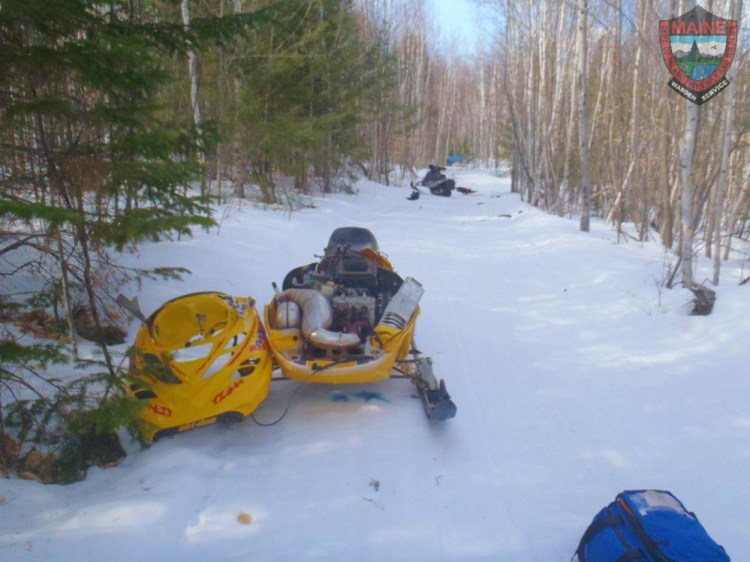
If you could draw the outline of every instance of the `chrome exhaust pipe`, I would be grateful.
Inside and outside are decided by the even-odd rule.
[[[330,303],[320,292],[312,289],[287,289],[280,296],[298,304],[302,310],[302,324],[301,329],[304,337],[317,346],[326,349],[343,349],[361,344],[358,334],[334,332],[329,330],[332,324],[333,315]]]

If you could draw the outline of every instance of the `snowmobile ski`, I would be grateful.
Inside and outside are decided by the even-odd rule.
[[[418,369],[419,377],[416,382],[416,385],[426,414],[429,419],[437,421],[443,421],[455,417],[457,412],[457,408],[447,391],[445,383],[442,379],[438,382],[433,373],[431,358],[425,357],[418,360]]]

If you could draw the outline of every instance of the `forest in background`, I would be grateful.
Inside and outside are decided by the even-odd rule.
[[[581,217],[583,231],[592,215],[610,223],[624,236],[640,240],[657,239],[680,256],[680,266],[670,278],[693,283],[692,255],[698,251],[715,260],[712,283],[718,283],[722,258],[727,260],[734,238],[746,238],[750,161],[748,151],[748,78],[742,71],[747,64],[748,42],[743,39],[742,0],[711,1],[704,7],[721,17],[739,20],[740,40],[728,78],[733,85],[701,109],[685,101],[667,86],[669,75],[661,55],[657,21],[679,16],[697,4],[693,1],[547,0],[532,3],[510,0],[479,1],[487,23],[476,30],[486,38],[475,53],[461,48],[438,31],[425,1],[361,0],[344,4],[351,19],[337,22],[344,30],[323,43],[319,66],[314,57],[300,66],[283,58],[267,38],[254,44],[253,56],[241,63],[242,54],[213,53],[218,59],[205,58],[200,78],[207,115],[220,123],[231,106],[243,107],[248,98],[258,103],[270,94],[277,102],[230,120],[240,130],[227,135],[210,167],[218,182],[226,178],[239,190],[247,181],[263,186],[267,202],[279,200],[274,188],[281,178],[294,178],[294,187],[306,192],[311,181],[328,190],[352,168],[385,185],[430,162],[443,163],[449,152],[469,155],[486,166],[510,163],[514,188],[531,204],[553,213]],[[309,84],[304,96],[309,104],[281,103],[290,92],[284,78]],[[253,76],[251,92],[243,92],[237,74]],[[302,40],[319,28],[310,22],[312,29],[301,33]],[[290,138],[300,146],[290,156]],[[329,53],[341,65],[331,69]],[[633,231],[622,227],[634,223]]]
[[[509,164],[513,189],[531,204],[551,213],[579,218],[582,231],[593,217],[609,222],[624,239],[659,240],[678,257],[665,283],[699,287],[708,280],[694,279],[693,258],[699,251],[714,260],[713,284],[719,283],[721,262],[748,237],[748,178],[750,174],[750,99],[742,0],[709,1],[704,7],[722,17],[740,20],[740,41],[729,75],[732,85],[700,109],[671,91],[660,48],[657,22],[687,12],[696,2],[603,0],[481,0],[484,39],[474,51],[464,50],[437,29],[427,0],[112,0],[4,0],[0,6],[0,347],[0,469],[17,466],[25,457],[11,443],[66,443],[70,462],[58,479],[75,479],[87,462],[80,450],[133,417],[132,404],[123,397],[123,367],[110,354],[107,346],[122,341],[126,320],[117,298],[118,286],[147,277],[177,278],[187,272],[177,269],[136,270],[122,268],[113,256],[144,241],[189,235],[191,229],[212,227],[211,205],[216,199],[253,198],[267,204],[294,207],[300,194],[349,190],[353,177],[364,176],[386,185],[413,180],[416,170],[456,152],[487,168]],[[53,364],[78,358],[78,336],[99,343],[102,360],[87,362],[88,375],[70,383],[49,375]]]
[[[583,224],[591,213],[613,224],[624,235],[640,240],[657,239],[679,255],[681,282],[694,284],[692,258],[696,251],[714,259],[713,283],[718,283],[721,261],[728,257],[734,238],[747,238],[748,178],[750,174],[748,80],[746,72],[748,44],[743,35],[743,1],[710,2],[704,7],[723,18],[739,20],[739,43],[728,77],[733,85],[701,108],[671,92],[659,42],[658,21],[678,16],[695,6],[696,2],[637,2],[581,0],[574,3],[538,2],[531,7],[508,1],[498,7],[505,15],[506,27],[498,49],[503,53],[507,107],[514,137],[512,158],[515,184],[530,202],[552,212],[581,214]],[[624,232],[624,223],[635,223],[635,234]]]

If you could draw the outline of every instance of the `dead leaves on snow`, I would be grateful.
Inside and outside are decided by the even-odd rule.
[[[240,512],[238,516],[237,517],[237,522],[244,525],[249,525],[251,524],[253,519],[252,516],[248,513],[244,512]]]

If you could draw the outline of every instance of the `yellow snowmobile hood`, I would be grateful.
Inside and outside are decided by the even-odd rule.
[[[217,291],[186,295],[169,301],[151,315],[137,333],[130,366],[128,391],[136,398],[145,402],[141,435],[149,443],[159,437],[220,421],[238,421],[249,415],[267,396],[273,368],[264,328],[251,298],[228,296]]]

